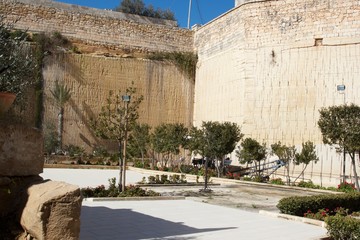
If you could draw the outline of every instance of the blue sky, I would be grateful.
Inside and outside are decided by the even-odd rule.
[[[190,26],[193,26],[195,24],[204,24],[226,12],[234,7],[235,0],[192,0],[192,5]],[[175,13],[175,16],[178,21],[180,27],[187,28],[188,14],[189,4],[190,0],[142,0],[147,5],[152,4],[154,8],[169,9]],[[113,9],[120,4],[121,0],[55,0],[61,2],[78,5],[102,9]]]

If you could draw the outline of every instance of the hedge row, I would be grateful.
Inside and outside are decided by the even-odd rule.
[[[345,194],[336,194],[318,195],[312,196],[290,197],[284,198],[280,200],[277,206],[281,213],[304,217],[304,213],[309,211],[313,212],[317,212],[321,209],[328,209],[333,210],[340,207],[344,208],[349,210],[349,214],[355,211],[360,211],[360,193],[349,193]]]
[[[360,220],[354,218],[349,216],[343,217],[345,216],[335,215],[337,216],[332,216],[328,217],[325,221],[327,224],[326,229],[327,227],[328,233],[333,240],[351,240],[360,239]]]

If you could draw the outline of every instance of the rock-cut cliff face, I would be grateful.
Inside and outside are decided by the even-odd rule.
[[[106,103],[110,90],[124,93],[125,89],[132,86],[137,89],[136,95],[145,97],[139,109],[140,122],[156,126],[162,123],[182,123],[187,126],[191,126],[195,82],[173,64],[166,62],[132,58],[121,58],[89,55],[83,54],[64,54],[48,61],[44,70],[45,88],[45,124],[56,123],[58,110],[53,102],[50,90],[54,88],[55,79],[63,79],[65,84],[70,88],[72,96],[65,108],[64,119],[64,145],[71,144],[83,147],[88,150],[99,143],[90,129],[90,119],[94,119]]]

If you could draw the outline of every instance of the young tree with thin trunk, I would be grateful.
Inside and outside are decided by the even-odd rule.
[[[140,155],[142,162],[142,167],[145,167],[145,164],[144,159],[145,155],[148,151],[148,149],[150,146],[150,142],[151,138],[150,137],[150,133],[151,127],[147,124],[143,124],[135,123],[132,127],[132,131],[129,137],[129,142],[128,146],[132,155],[135,157],[139,157]]]
[[[299,175],[294,181],[295,182],[305,171],[310,162],[318,163],[316,162],[319,160],[316,154],[314,142],[308,141],[302,144],[302,149],[300,153],[296,153],[295,156],[295,160],[294,160],[296,165],[304,164],[303,170],[302,171]]]
[[[295,146],[290,146],[284,145],[279,141],[280,142],[271,145],[272,153],[273,154],[277,155],[281,161],[285,162],[286,166],[286,173],[287,171],[286,179],[287,185],[290,185],[290,162],[294,160],[296,151]]]
[[[132,127],[136,122],[139,117],[138,110],[139,106],[143,99],[143,96],[138,97],[135,95],[136,89],[130,86],[122,95],[120,91],[118,94],[114,94],[114,92],[110,91],[109,96],[107,100],[107,104],[103,106],[99,114],[96,119],[91,119],[91,124],[92,128],[97,136],[104,139],[115,141],[118,143],[119,151],[119,190],[124,192],[125,188],[126,178],[125,180],[126,164],[125,153],[121,157],[122,143],[124,140],[124,152],[126,148],[127,133],[132,131]],[[124,96],[128,96],[131,100],[129,102],[125,102],[123,99]]]

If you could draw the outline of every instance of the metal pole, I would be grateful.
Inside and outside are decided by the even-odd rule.
[[[345,163],[346,159],[346,155],[345,146],[343,149],[343,183],[347,182],[346,181],[346,161]],[[344,93],[343,91],[344,97],[344,106],[346,105],[345,90],[345,84],[344,86]]]
[[[122,175],[123,177],[122,169],[123,163],[121,153],[122,148],[121,139],[118,143],[118,150],[119,158],[118,156],[119,164],[119,191],[122,191],[123,187],[122,189]]]
[[[128,112],[128,107],[129,101],[126,101],[125,108],[125,116],[124,133],[124,138],[123,155],[123,163],[122,180],[122,191],[125,191],[126,177],[126,158],[127,140],[127,134]]]
[[[209,158],[205,157],[205,176],[204,191],[208,190],[207,189],[208,181],[208,159]]]
[[[343,153],[343,183],[347,182],[346,181],[346,177],[345,173],[346,173],[345,167],[345,163],[346,157],[345,147],[344,146]]]
[[[192,4],[192,0],[189,1],[188,17],[187,28],[190,29],[190,24],[191,12]]]

